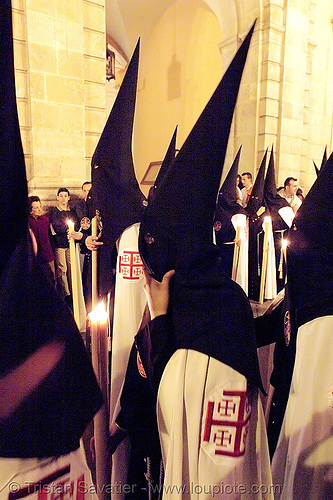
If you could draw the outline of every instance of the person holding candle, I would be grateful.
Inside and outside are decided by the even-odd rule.
[[[248,289],[248,250],[247,227],[247,215],[245,210],[240,205],[237,200],[237,173],[240,156],[241,148],[239,149],[233,163],[220,189],[217,201],[215,215],[214,227],[216,242],[221,251],[225,272],[241,285],[246,294]]]
[[[76,203],[73,208],[79,222],[79,230],[69,233],[69,237],[79,241],[80,249],[80,268],[81,272],[84,297],[87,309],[91,310],[91,252],[85,243],[87,238],[91,235],[91,225],[94,215],[92,204],[92,183],[89,181],[85,181],[82,185],[82,192],[83,198]]]
[[[55,249],[57,282],[58,288],[61,295],[69,305],[71,303],[70,280],[71,267],[68,234],[68,221],[72,221],[74,224],[74,228],[77,227],[77,218],[75,212],[71,210],[69,204],[70,198],[70,194],[68,189],[64,187],[58,189],[57,196],[57,206],[50,209],[49,215],[51,231],[53,237],[53,241]]]
[[[295,214],[294,210],[290,205],[287,200],[280,196],[277,190],[275,178],[274,153],[272,146],[264,187],[264,202],[272,219],[276,268],[276,280],[277,292],[281,291],[284,287],[286,276],[286,262],[284,258],[283,245],[282,247],[283,238],[287,238],[289,229],[291,228]]]
[[[295,216],[293,228],[288,237],[288,264],[287,268],[289,296],[291,306],[290,315],[295,324],[288,341],[294,345],[290,377],[291,381],[286,410],[278,442],[272,462],[272,471],[276,483],[281,484],[280,493],[275,500],[287,500],[291,499],[304,500],[322,500],[332,498],[333,442],[333,418],[332,403],[333,367],[330,356],[332,349],[333,295],[332,215],[327,209],[327,200],[332,198],[333,180],[333,156],[330,156]],[[285,369],[282,365],[280,372]]]

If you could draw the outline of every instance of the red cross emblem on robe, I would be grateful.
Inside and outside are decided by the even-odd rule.
[[[205,401],[205,416],[202,440],[203,446],[210,455],[222,455],[236,457],[242,456],[245,452],[245,446],[251,412],[247,391],[231,390],[222,389],[219,397],[214,397],[214,401]]]
[[[143,269],[144,269],[142,261],[140,255],[138,251],[128,250],[124,249],[119,255],[118,272],[124,280],[139,281],[143,276]]]

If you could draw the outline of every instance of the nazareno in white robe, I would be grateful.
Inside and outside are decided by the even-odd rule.
[[[165,473],[163,492],[163,500],[183,499],[200,500],[211,498],[231,500],[242,499],[274,499],[266,432],[262,408],[257,389],[247,390],[247,380],[243,375],[220,361],[194,350],[178,349],[167,363],[159,386],[157,410],[160,436]]]
[[[129,356],[135,336],[140,326],[147,301],[144,289],[144,281],[143,266],[138,249],[139,222],[125,229],[119,240],[116,276],[115,298],[112,335],[110,405],[110,420],[115,420],[120,408],[119,400],[125,378]],[[125,439],[118,447],[112,458],[112,472],[111,485],[126,484],[129,453],[129,440]],[[123,489],[115,488],[112,494],[112,500],[122,500],[126,494]]]
[[[276,500],[326,500],[333,497],[333,364],[330,357],[333,351],[333,316],[323,316],[312,320],[299,327],[297,334],[296,356],[291,386],[285,415],[277,447],[272,462],[272,469],[274,481],[281,486],[277,491]]]

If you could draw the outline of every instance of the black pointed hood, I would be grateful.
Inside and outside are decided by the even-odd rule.
[[[108,292],[113,282],[112,266],[110,257],[114,246],[122,231],[134,223],[140,221],[146,204],[146,200],[139,187],[135,174],[132,153],[132,139],[134,116],[136,99],[140,43],[138,41],[115,101],[91,161],[92,173],[92,192],[94,209],[100,212],[103,227],[102,246],[99,252],[99,291],[102,295]]]
[[[177,131],[178,127],[176,126],[168,148],[158,173],[155,180],[154,185],[150,188],[148,197],[148,201],[151,202],[153,196],[156,190],[160,185],[166,173],[175,159],[176,149],[176,143]]]
[[[211,244],[213,219],[230,129],[242,74],[254,26],[253,26],[238,51],[213,95],[190,133],[164,178],[152,202],[147,208],[141,223],[139,245],[141,256],[147,268],[156,279],[161,280],[166,271],[175,267],[182,258],[186,259],[186,250]]]
[[[313,163],[317,177],[319,174],[320,170],[317,166],[314,160],[313,159]]]
[[[327,161],[327,146],[325,146],[325,147],[322,160],[320,168],[320,170],[324,167]]]
[[[231,221],[232,216],[239,213],[247,215],[245,209],[237,202],[236,185],[239,161],[241,151],[241,147],[240,147],[225,179],[220,189],[217,201],[216,210],[214,220],[214,227],[217,245],[219,246],[225,242],[233,241],[235,236],[235,230]]]
[[[249,215],[254,216],[257,212],[263,205],[264,201],[264,196],[265,174],[266,162],[268,151],[267,148],[261,162],[251,194],[247,205],[246,210]]]
[[[321,170],[325,165],[327,161],[327,146],[325,146],[325,147],[322,159],[320,168],[318,168],[314,160],[313,161],[314,166],[316,173],[317,177],[318,176]]]
[[[237,182],[238,169],[240,157],[242,147],[241,145],[231,166],[227,175],[220,189],[218,197],[217,206],[225,209],[230,211],[231,215],[238,213],[246,213],[244,209],[237,202],[236,184]]]
[[[298,327],[316,318],[333,314],[333,216],[328,204],[328,200],[332,199],[333,185],[333,156],[331,155],[308,193],[304,201],[296,213],[294,220],[294,226],[288,236],[288,280],[292,303],[294,307],[296,322]]]
[[[27,197],[27,184],[23,151],[20,134],[16,101],[15,86],[11,15],[11,4],[10,0],[1,1],[0,14],[0,70],[1,74],[0,83],[1,98],[0,103],[0,222],[1,234],[6,236],[6,242],[0,245],[0,275],[17,243],[27,231],[28,218]]]
[[[288,202],[278,194],[276,185],[275,174],[274,156],[273,145],[272,147],[270,157],[265,179],[264,188],[264,202],[268,209],[271,213],[276,214],[280,208],[289,206]]]
[[[325,165],[321,170],[319,175],[311,188],[297,212],[294,220],[294,224],[302,233],[313,246],[321,246],[332,252],[333,244],[333,216],[331,211],[328,206],[327,201],[332,198],[333,186],[333,155],[331,154]]]
[[[61,350],[56,365],[48,366],[49,358],[44,357],[47,370],[43,378],[37,381],[35,386],[28,381],[26,394],[20,398],[20,391],[14,392],[8,387],[12,407],[6,409],[0,420],[0,457],[46,457],[63,455],[78,448],[85,428],[102,403],[101,395],[83,342],[70,311],[54,288],[48,282],[32,251],[31,239],[28,230],[27,187],[25,168],[16,107],[11,12],[11,1],[5,0],[0,3],[0,59],[1,81],[0,120],[1,216],[2,234],[6,234],[6,244],[1,246],[0,315],[0,377],[4,382],[7,375],[18,377],[16,370],[23,369],[27,360],[47,347],[56,346]],[[24,386],[24,381],[22,376],[19,381]]]
[[[208,104],[201,115],[164,178],[142,220],[139,238],[139,249],[144,262],[155,279],[161,280],[165,272],[174,268],[176,272],[171,284],[171,293],[168,317],[171,321],[175,349],[191,349],[213,357],[230,366],[246,377],[250,384],[261,386],[254,334],[253,316],[249,303],[242,289],[224,273],[218,248],[212,243],[214,214],[231,123],[239,86],[253,30],[252,28],[230,65]]]

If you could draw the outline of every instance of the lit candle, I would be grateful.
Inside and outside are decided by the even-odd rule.
[[[102,302],[88,315],[91,322],[91,340],[92,362],[96,377],[100,386],[103,397],[103,404],[101,408],[94,418],[94,432],[95,444],[96,466],[96,482],[100,500],[108,500],[108,495],[104,485],[109,484],[111,475],[110,462],[107,451],[109,428],[108,395],[108,316],[106,311]]]
[[[283,260],[285,264],[286,266],[287,264],[287,251],[288,241],[285,239],[283,239],[282,242],[282,250]]]
[[[234,281],[236,280],[238,264],[239,259],[240,241],[241,226],[237,224],[236,229],[235,242],[233,259],[232,270],[232,278]]]
[[[67,222],[68,227],[69,231],[70,232],[74,231],[74,222],[72,220],[68,219]]]
[[[288,244],[288,240],[284,239],[282,239],[282,249],[285,262],[286,262],[286,252]]]
[[[79,272],[76,259],[76,253],[75,242],[74,238],[70,237],[70,233],[74,231],[74,223],[71,219],[67,221],[69,236],[70,259],[71,267],[71,282],[73,305],[73,310],[74,318],[79,329],[80,329],[80,321],[79,300],[79,291],[78,286]]]
[[[98,282],[97,275],[98,263],[97,259],[98,259],[97,251],[92,251],[91,254],[91,268],[92,276],[91,280],[92,282],[92,308],[95,308],[97,306],[98,296]],[[97,215],[94,215],[96,216],[92,218],[91,229],[91,236],[97,237],[98,227],[98,222]]]

